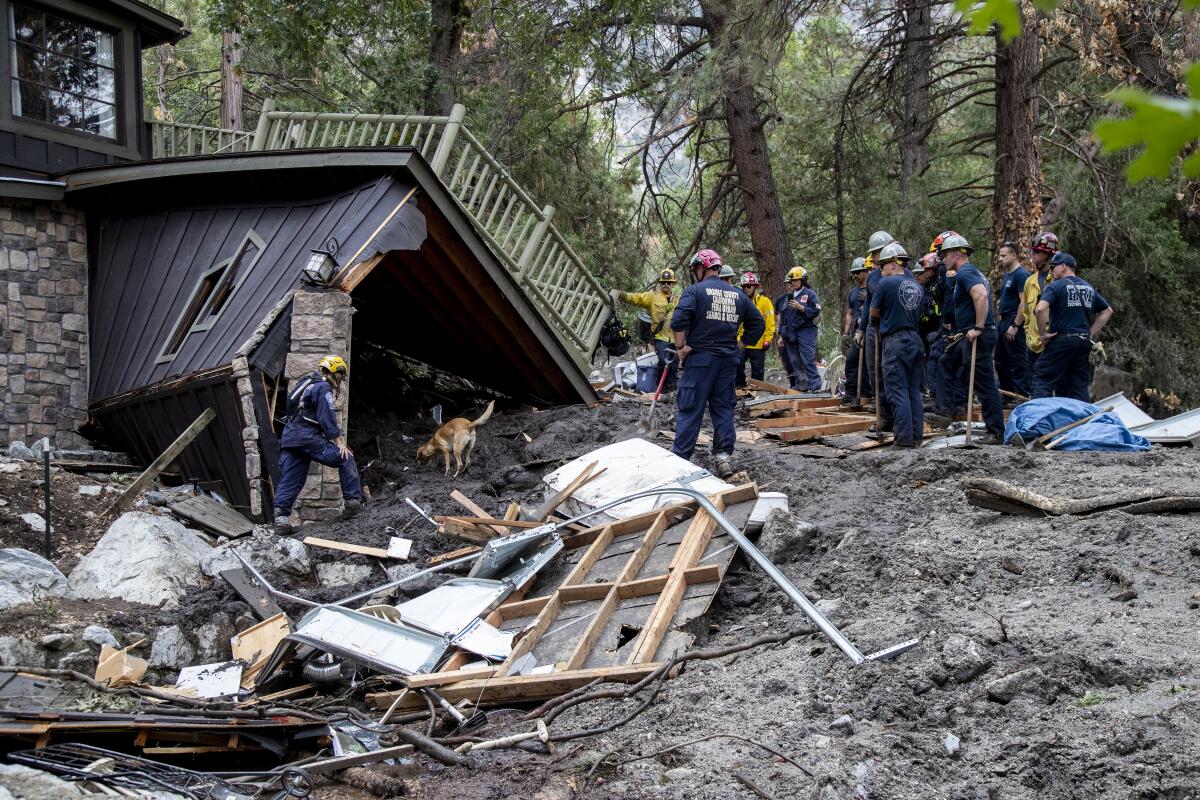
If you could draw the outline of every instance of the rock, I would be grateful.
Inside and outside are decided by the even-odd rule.
[[[14,441],[10,443],[7,453],[9,457],[27,461],[31,461],[35,460],[34,452],[21,441]]]
[[[49,597],[64,597],[70,594],[67,578],[50,562],[30,551],[18,548],[0,549],[0,609]]]
[[[1122,391],[1128,397],[1133,398],[1141,385],[1134,374],[1114,368],[1106,364],[1099,364],[1094,369],[1091,387],[1092,397],[1104,398]]]
[[[958,683],[965,683],[985,672],[992,666],[993,661],[978,643],[960,634],[951,634],[946,640],[942,649],[942,662],[950,674],[951,679]]]
[[[60,779],[50,773],[24,766],[3,764],[0,768],[0,799],[6,794],[17,800],[72,800],[76,798],[93,798],[99,796],[83,790],[77,785]]]
[[[1046,675],[1040,668],[1030,667],[990,681],[986,685],[988,699],[994,702],[1006,705],[1010,702],[1019,694],[1046,681]]]
[[[206,585],[207,581],[201,570],[201,561],[212,551],[202,538],[173,519],[137,511],[125,513],[115,521],[91,552],[81,560],[69,577],[70,588],[78,598],[93,599],[116,597],[172,610],[190,588]]]
[[[41,514],[35,513],[27,513],[20,515],[20,519],[24,522],[36,533],[40,534],[45,533],[46,529],[45,519]]]
[[[844,715],[830,723],[829,729],[847,734],[852,734],[854,726],[853,719],[848,715]]]
[[[842,625],[845,621],[842,611],[843,602],[839,599],[833,598],[822,598],[815,603],[816,608],[828,619],[836,625]]]
[[[9,462],[0,462],[0,474],[10,474],[18,472],[21,470],[21,465],[15,462]]]
[[[228,615],[222,612],[218,612],[212,616],[209,622],[199,627],[196,631],[198,658],[203,663],[208,663],[226,660],[230,657],[230,638],[237,632],[234,627]]]
[[[64,655],[58,660],[58,669],[74,670],[89,675],[94,673],[97,660],[97,656],[92,653],[89,649],[82,649],[73,651]]]
[[[97,650],[103,645],[106,644],[116,649],[120,648],[118,641],[112,632],[107,628],[97,625],[88,625],[81,636],[85,641],[96,646]]]
[[[85,485],[79,487],[78,492],[80,495],[94,497],[100,495],[103,489],[102,485]]]
[[[224,570],[239,568],[241,564],[234,555],[235,551],[252,564],[255,568],[268,573],[279,571],[302,577],[310,575],[312,567],[307,548],[298,540],[277,536],[268,529],[255,529],[253,534],[215,548],[203,561],[201,567],[206,576],[214,577]]]
[[[817,530],[814,526],[796,516],[781,509],[775,509],[769,515],[758,543],[759,549],[776,564],[794,561],[804,556]]]
[[[664,772],[662,777],[665,783],[680,782],[692,779],[697,775],[697,770],[685,767],[675,767]]]
[[[177,669],[190,665],[195,658],[195,651],[183,633],[179,626],[170,626],[160,630],[153,642],[149,658],[150,667]]]
[[[961,742],[958,736],[948,731],[943,740],[943,744],[948,755],[953,758],[957,756],[960,750]]]
[[[59,651],[64,649],[73,643],[75,637],[69,633],[54,633],[42,636],[38,643],[45,649],[55,651]]]
[[[35,643],[28,640],[13,636],[0,636],[0,665],[11,666],[26,666],[41,667],[45,665],[46,656],[44,651]]]
[[[369,578],[373,572],[372,566],[367,565],[339,562],[319,563],[316,567],[318,579],[323,587],[332,587],[352,585],[359,583]]]

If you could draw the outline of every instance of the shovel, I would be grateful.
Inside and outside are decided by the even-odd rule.
[[[640,427],[647,433],[653,433],[656,404],[662,391],[669,368],[674,360],[673,351],[667,350],[664,364],[661,375],[646,418],[640,423]]]
[[[1114,407],[1110,405],[1101,410],[1083,418],[1063,426],[1040,437],[1029,443],[1025,443],[1023,439],[1018,433],[1012,437],[1011,443],[1018,446],[1023,446],[1028,450],[1048,450],[1060,443],[1055,438],[1073,429],[1091,421],[1102,414],[1113,411]]]
[[[977,338],[971,341],[971,352],[969,382],[968,389],[965,439],[964,444],[957,446],[961,449],[978,449],[979,445],[972,442],[973,426],[973,407],[976,357],[977,349]]]
[[[862,398],[863,374],[865,367],[865,334],[864,341],[859,347],[857,381],[856,402],[851,408],[854,410],[861,410],[863,406]]]

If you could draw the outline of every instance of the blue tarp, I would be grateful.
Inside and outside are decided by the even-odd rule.
[[[1019,433],[1026,443],[1071,423],[1101,411],[1099,407],[1070,398],[1052,397],[1032,400],[1022,404],[1013,409],[1007,422],[1004,435],[1005,444],[1010,443],[1014,435]],[[1104,413],[1087,423],[1067,432],[1055,449],[1063,450],[1112,451],[1142,451],[1150,449],[1150,441],[1130,432],[1115,413]]]

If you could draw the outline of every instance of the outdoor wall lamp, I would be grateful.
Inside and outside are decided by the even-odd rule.
[[[307,262],[302,271],[305,279],[314,284],[321,285],[327,285],[333,277],[338,268],[335,257],[340,245],[335,237],[330,237],[323,249],[313,249]]]

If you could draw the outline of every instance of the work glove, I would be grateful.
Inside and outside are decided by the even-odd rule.
[[[854,335],[854,341],[857,345],[862,346],[864,339],[864,332],[861,330],[857,330]]]
[[[609,294],[612,301],[615,302],[619,301],[621,292],[617,288],[613,288],[609,290]]]

